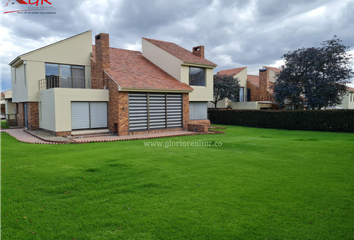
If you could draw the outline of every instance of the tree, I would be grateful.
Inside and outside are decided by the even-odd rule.
[[[223,75],[217,74],[215,75],[214,76],[214,101],[210,101],[215,105],[215,108],[217,108],[217,103],[222,100],[226,98],[230,99],[232,101],[237,101],[237,100],[239,96],[240,86],[238,78],[234,78],[233,76],[229,75]]]
[[[350,78],[354,76],[354,73],[351,68],[352,57],[349,53],[349,47],[343,45],[340,39],[335,36],[332,40],[328,40],[323,42],[320,47],[302,48],[292,52],[290,51],[282,56],[285,60],[285,65],[281,66],[282,72],[278,74],[277,79],[273,87],[275,101],[283,108],[285,104],[302,105],[307,109],[320,109],[324,107],[334,106],[340,104],[346,91],[346,84],[350,83]]]

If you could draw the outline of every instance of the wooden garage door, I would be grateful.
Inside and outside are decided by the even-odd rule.
[[[174,128],[178,128],[182,127],[182,110],[183,106],[182,101],[182,94],[148,93],[129,93],[129,131],[139,131],[159,129]]]

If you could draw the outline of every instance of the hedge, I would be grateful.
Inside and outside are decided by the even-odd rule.
[[[212,124],[216,124],[233,125],[266,128],[297,130],[325,131],[338,132],[354,132],[354,110],[320,110],[282,111],[272,111],[250,110],[216,109],[218,110],[208,109],[208,117]]]

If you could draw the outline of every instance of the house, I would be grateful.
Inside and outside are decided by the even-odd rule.
[[[12,102],[15,103],[18,125],[33,129],[42,129],[53,132],[58,136],[66,136],[79,133],[108,131],[123,135],[181,130],[187,130],[190,124],[203,124],[210,125],[207,115],[207,102],[212,100],[213,88],[213,70],[217,65],[204,58],[204,46],[198,46],[189,51],[173,43],[145,38],[142,38],[142,52],[121,49],[110,47],[109,34],[101,33],[95,36],[95,44],[92,46],[92,32],[88,31],[69,38],[21,55],[14,59],[10,64],[12,71]]]
[[[345,95],[344,96],[341,104],[336,107],[338,107],[344,109],[354,109],[354,88],[348,87],[347,86],[347,90]]]
[[[226,108],[228,107],[234,109],[262,110],[276,109],[278,105],[274,103],[272,97],[273,92],[272,87],[275,81],[276,77],[276,73],[280,73],[280,69],[272,67],[264,67],[259,70],[259,76],[247,74],[247,67],[236,68],[219,71],[217,74],[226,75],[231,75],[235,78],[239,79],[240,86],[240,90],[237,102],[232,102],[228,99],[221,100],[217,105],[218,108]],[[208,107],[213,108],[215,104],[209,103]]]
[[[12,102],[12,91],[10,88],[9,90],[2,92],[1,95],[2,99],[0,100],[4,101],[4,112],[2,107],[1,113],[2,112],[6,114],[15,114],[14,109],[14,104]]]

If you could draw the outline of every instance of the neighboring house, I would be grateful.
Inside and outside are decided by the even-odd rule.
[[[238,98],[238,102],[242,102],[246,101],[247,97],[247,91],[246,93],[247,85],[247,67],[240,67],[242,68],[237,68],[219,71],[217,74],[224,75],[230,75],[234,77],[234,78],[238,78],[240,86],[240,90]],[[228,98],[224,98],[226,99],[220,100],[217,104],[217,108],[226,108],[230,106],[231,102]],[[213,103],[209,102],[208,105],[209,108],[214,108],[215,106]]]
[[[5,112],[3,113],[8,114],[15,114],[15,107],[13,103],[12,102],[12,91],[11,89],[3,92],[4,96],[5,106]]]
[[[347,91],[343,98],[342,103],[336,107],[338,107],[344,109],[354,109],[354,88],[348,87],[347,86]]]
[[[192,52],[185,49],[173,43],[144,38],[142,40],[142,52],[114,48],[110,47],[108,34],[102,33],[95,36],[95,45],[92,45],[92,33],[89,31],[19,56],[10,63],[12,70],[12,85],[13,95],[12,100],[16,107],[18,125],[27,127],[31,129],[43,129],[54,132],[58,136],[64,136],[76,133],[92,132],[96,129],[114,132],[120,135],[154,132],[159,132],[188,129],[188,124],[211,124],[207,118],[207,102],[212,100],[213,88],[213,69],[217,65],[204,58],[204,46],[194,47]]]
[[[217,105],[218,108],[225,108],[230,107],[233,109],[265,110],[273,109],[277,109],[277,104],[273,102],[272,95],[273,91],[271,88],[275,81],[276,73],[280,72],[280,69],[272,67],[264,67],[259,70],[259,76],[247,74],[247,67],[240,68],[230,69],[220,71],[216,74],[228,75],[232,75],[234,78],[238,78],[240,81],[240,90],[238,100],[237,102],[232,102],[228,99],[221,100]],[[208,107],[213,108],[215,104],[209,103]]]
[[[5,114],[5,96],[4,92],[1,92],[1,98],[0,102],[1,106],[1,115]]]

